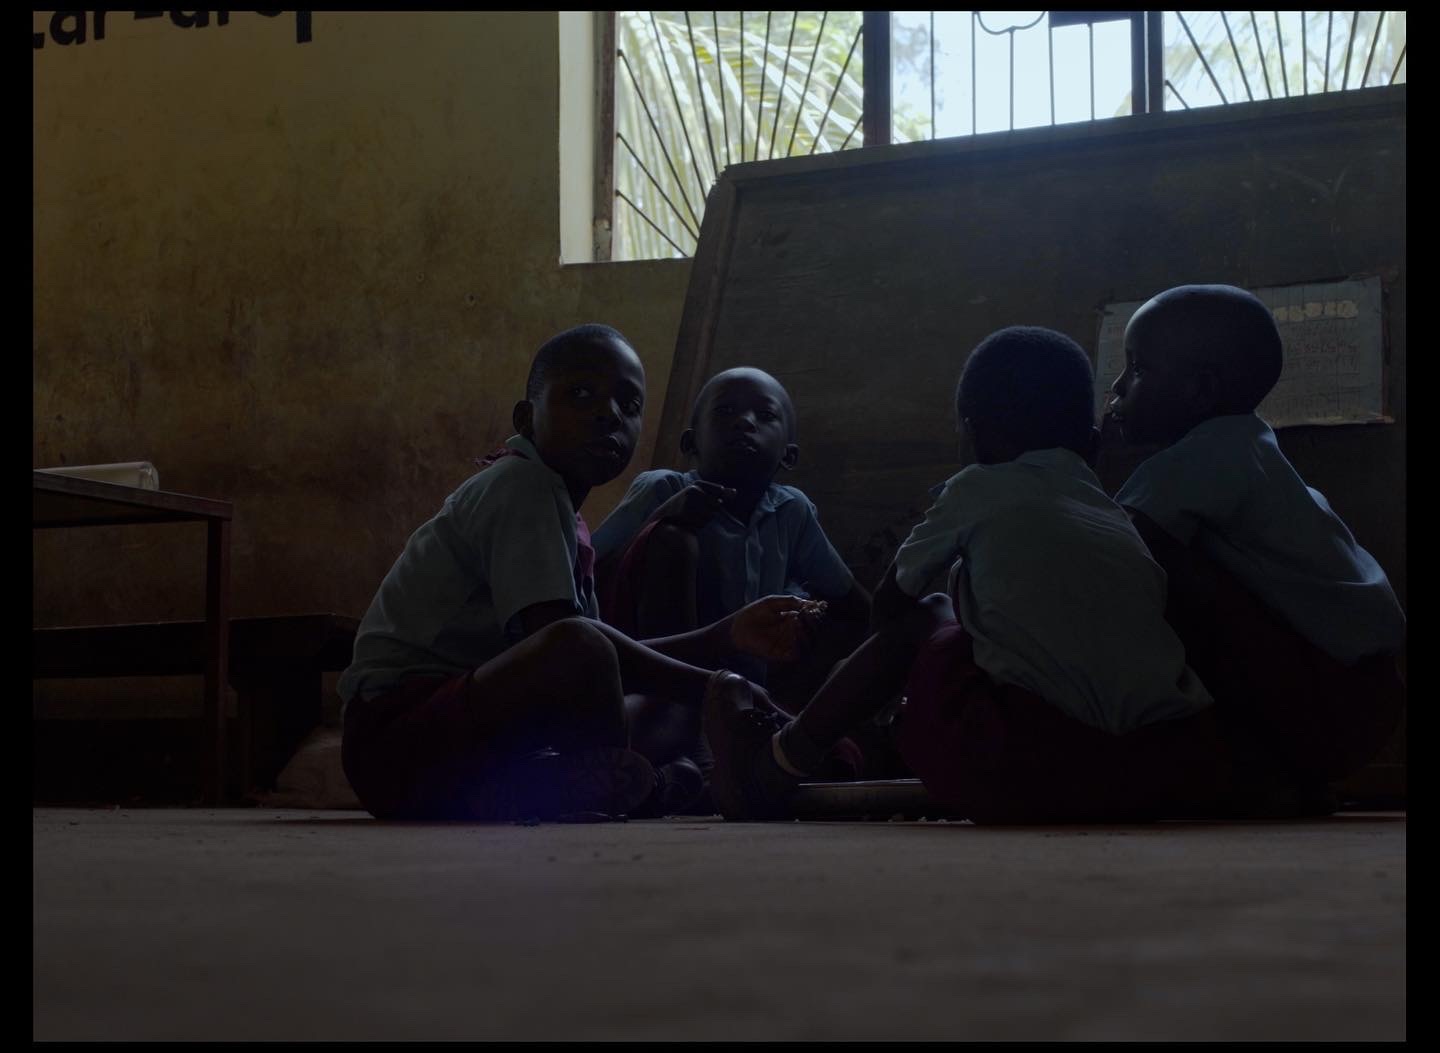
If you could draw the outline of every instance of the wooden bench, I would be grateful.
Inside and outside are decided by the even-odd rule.
[[[229,682],[237,697],[239,786],[232,781],[225,795],[233,799],[257,788],[268,788],[305,736],[322,721],[323,673],[344,670],[351,662],[358,619],[332,614],[303,614],[272,617],[231,619],[229,623]],[[169,622],[33,629],[33,678],[80,678],[202,675],[205,665],[204,621]]]

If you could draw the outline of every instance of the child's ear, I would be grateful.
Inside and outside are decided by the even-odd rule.
[[[682,434],[680,438],[680,449],[683,454],[687,456],[696,456],[698,451],[694,429],[686,429]]]
[[[785,451],[780,461],[780,465],[784,470],[793,470],[798,463],[800,451],[798,445],[794,443],[787,443]]]
[[[534,408],[533,403],[527,400],[522,400],[515,404],[512,414],[512,424],[519,434],[528,439],[533,439],[533,420]]]

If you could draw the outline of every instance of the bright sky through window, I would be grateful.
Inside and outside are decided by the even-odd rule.
[[[976,98],[972,109],[972,13],[967,11],[934,11],[934,109],[936,138],[1010,129],[1010,27],[1018,27],[1014,35],[1014,128],[1048,125],[1051,120],[1050,54],[1047,48],[1047,22],[1039,12],[983,11],[974,32]],[[891,94],[897,115],[909,116],[928,131],[932,104],[929,35],[932,11],[893,12],[892,29],[898,39],[912,44],[894,48]],[[1084,25],[1053,30],[1055,123],[1064,123],[1091,119],[1090,34]],[[1095,82],[1094,117],[1101,118],[1130,113],[1130,24],[1122,20],[1094,25]],[[903,141],[907,120],[896,120],[897,140]]]

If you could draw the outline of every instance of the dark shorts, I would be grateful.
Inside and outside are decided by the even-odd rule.
[[[1170,578],[1166,616],[1186,647],[1187,661],[1210,691],[1226,725],[1252,737],[1263,748],[1273,769],[1301,781],[1340,781],[1374,758],[1395,733],[1405,706],[1405,689],[1393,655],[1375,655],[1344,665],[1306,640],[1229,573],[1198,554],[1161,542],[1152,547],[1157,560]]]
[[[1192,717],[1154,724],[1119,737],[1081,723],[1031,691],[996,682],[974,662],[972,640],[959,624],[939,629],[922,648],[912,668],[897,731],[897,744],[905,762],[942,806],[974,821],[1004,823],[1141,821],[1165,816],[1218,810],[1228,788],[1230,755],[1210,709]]]
[[[484,727],[468,698],[469,672],[447,677],[411,677],[387,692],[368,700],[358,697],[345,706],[342,759],[345,774],[362,805],[378,818],[471,819],[467,799],[503,755],[492,731]]]

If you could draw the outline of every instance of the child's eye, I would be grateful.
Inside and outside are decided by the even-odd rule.
[[[631,415],[639,415],[643,407],[639,399],[633,399],[625,404],[626,411]]]
[[[572,396],[578,398],[589,398],[593,393],[593,389],[585,385],[580,385],[571,389]]]
[[[716,405],[714,411],[717,416],[727,416],[733,414],[734,410],[733,406],[726,404]]]
[[[766,411],[762,411],[760,415],[762,420],[768,423],[772,423],[778,420],[778,416],[772,412]]]

